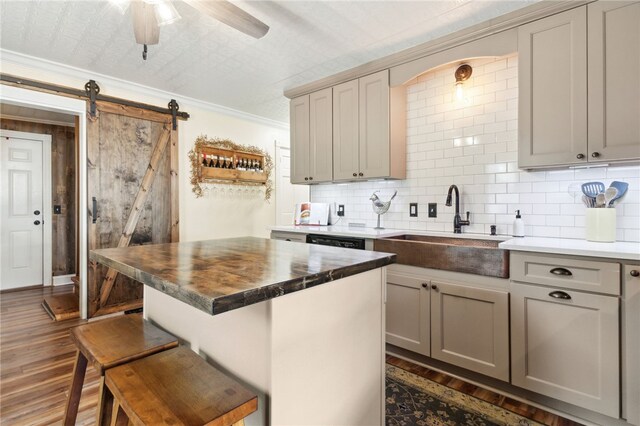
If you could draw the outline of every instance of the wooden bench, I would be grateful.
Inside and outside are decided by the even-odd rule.
[[[71,426],[75,424],[86,370],[88,363],[92,364],[101,376],[97,418],[97,425],[109,423],[111,413],[112,397],[104,383],[105,371],[123,364],[143,358],[178,346],[177,338],[144,320],[141,314],[132,314],[97,321],[81,325],[71,330],[71,337],[78,348],[71,385],[67,402],[63,421],[65,426]]]
[[[185,347],[179,347],[110,369],[106,372],[105,382],[114,399],[112,418],[112,425],[159,425],[163,424],[182,425],[214,425],[219,426],[244,425],[244,418],[257,410],[257,396],[229,377],[209,364],[194,352]]]

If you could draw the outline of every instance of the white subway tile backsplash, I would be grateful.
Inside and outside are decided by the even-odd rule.
[[[598,179],[608,186],[614,180],[629,182],[630,190],[617,206],[618,240],[640,241],[640,166],[616,166],[574,170],[524,171],[517,168],[518,107],[517,54],[501,58],[480,58],[468,62],[473,68],[473,74],[465,84],[466,101],[459,101],[453,96],[455,63],[419,76],[407,89],[407,179],[402,181],[379,181],[311,186],[311,199],[315,202],[334,202],[346,205],[346,215],[342,223],[361,222],[374,227],[377,219],[368,196],[380,189],[380,199],[387,200],[397,188],[398,194],[382,221],[383,226],[390,228],[451,232],[454,208],[444,206],[448,188],[455,183],[461,190],[461,212],[471,211],[471,226],[463,228],[463,232],[489,233],[490,225],[496,224],[498,234],[511,235],[516,210],[520,210],[524,218],[526,235],[583,239],[585,235],[585,208],[581,201],[581,183]],[[438,218],[428,218],[426,203],[438,203]],[[418,202],[420,215],[417,219],[409,217],[409,202]]]

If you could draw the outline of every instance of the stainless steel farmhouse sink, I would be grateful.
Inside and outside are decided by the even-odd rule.
[[[498,248],[499,241],[491,240],[412,235],[402,235],[391,237],[374,240],[374,251],[395,253],[397,257],[397,263],[426,268],[437,269],[503,278],[509,278],[509,251]]]

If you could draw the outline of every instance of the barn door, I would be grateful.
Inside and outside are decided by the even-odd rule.
[[[178,240],[177,141],[177,130],[172,130],[171,116],[140,109],[98,102],[98,117],[87,122],[88,200],[88,250],[134,245],[166,243]],[[88,281],[88,316],[92,317],[142,307],[143,285],[102,265],[90,261]]]

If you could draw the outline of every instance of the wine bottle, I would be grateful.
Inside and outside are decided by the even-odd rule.
[[[207,156],[206,154],[201,154],[203,155],[203,159],[202,164],[204,167],[208,167]]]
[[[215,167],[215,165],[214,158],[218,158],[214,155],[214,157],[213,155],[209,162],[209,167]]]

